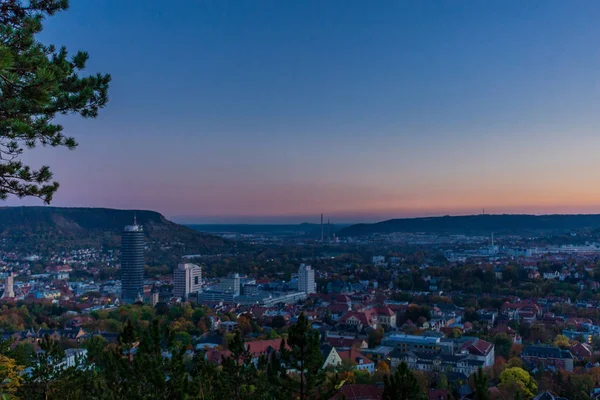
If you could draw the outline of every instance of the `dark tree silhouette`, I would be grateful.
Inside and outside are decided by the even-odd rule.
[[[477,371],[473,376],[473,382],[475,394],[474,400],[489,400],[488,377],[481,367]]]
[[[282,340],[280,351],[280,357],[272,357],[270,364],[270,374],[272,382],[278,390],[278,398],[297,398],[302,400],[319,397],[319,389],[325,383],[326,375],[322,367],[324,360],[320,350],[320,336],[318,331],[312,329],[309,322],[302,313],[298,319],[297,323],[292,325],[289,330],[287,339]]]
[[[389,376],[384,376],[384,385],[383,400],[425,400],[426,396],[421,390],[418,380],[410,370],[405,362],[402,362],[395,373]]]
[[[88,56],[86,52],[78,52],[70,57],[65,47],[58,49],[52,45],[45,45],[36,40],[36,35],[41,32],[43,19],[68,8],[68,0],[0,0],[0,199],[5,199],[11,194],[20,197],[32,196],[40,198],[48,204],[60,185],[52,179],[52,173],[47,165],[36,170],[23,163],[21,158],[25,150],[39,145],[74,149],[77,145],[75,138],[63,135],[63,126],[52,122],[57,114],[76,114],[86,118],[94,118],[106,103],[110,76],[102,74],[80,77],[79,73],[85,69]]]

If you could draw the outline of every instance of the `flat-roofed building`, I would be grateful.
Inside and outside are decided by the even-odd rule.
[[[403,352],[414,351],[435,353],[440,352],[451,354],[453,351],[454,343],[442,341],[441,337],[431,336],[425,336],[401,334],[389,334],[383,338],[381,344],[385,346],[392,346]]]
[[[190,295],[197,293],[201,290],[202,268],[197,265],[189,263],[185,263],[183,264],[179,264],[175,270],[173,275],[174,281],[174,295],[183,299],[183,300],[187,300]]]

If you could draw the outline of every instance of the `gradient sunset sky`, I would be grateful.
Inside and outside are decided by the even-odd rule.
[[[176,2],[153,0],[72,0],[70,10],[49,19],[40,40],[90,52],[89,72],[111,72],[110,103],[97,119],[62,118],[66,133],[74,135],[81,145],[77,150],[33,149],[24,160],[35,165],[50,164],[62,185],[52,205],[153,209],[182,222],[276,222],[316,220],[322,211],[335,221],[374,221],[393,217],[454,214],[521,212],[534,213],[600,213],[600,2],[596,0],[556,1],[391,1],[183,0]],[[6,205],[41,204],[34,200],[10,199]]]

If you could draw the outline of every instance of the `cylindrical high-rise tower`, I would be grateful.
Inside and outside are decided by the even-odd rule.
[[[121,301],[128,303],[132,303],[143,296],[144,266],[144,233],[141,225],[138,225],[134,219],[134,225],[130,225],[125,227],[122,234],[121,255],[121,274],[122,292]]]

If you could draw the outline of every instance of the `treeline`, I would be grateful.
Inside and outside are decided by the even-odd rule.
[[[563,280],[530,278],[528,274],[532,271],[519,264],[512,264],[502,267],[499,271],[495,270],[496,266],[492,264],[467,264],[448,267],[430,267],[424,270],[415,267],[407,268],[393,282],[395,288],[405,292],[428,292],[432,285],[436,287],[436,292],[452,293],[456,303],[461,297],[475,299],[487,294],[492,294],[496,297],[503,297],[517,296],[523,298],[536,298],[550,296],[568,298],[572,301],[600,301],[600,294],[597,289],[591,289],[590,282],[600,282],[600,265],[597,261],[577,264],[573,261],[559,264],[540,262],[537,267],[539,273],[560,271],[577,272],[577,277],[573,274],[568,276]],[[581,283],[586,285],[583,289]],[[435,279],[435,284],[430,283]],[[382,281],[380,285],[386,282]]]
[[[123,326],[116,342],[110,343],[100,336],[93,336],[81,344],[87,352],[84,357],[82,349],[65,348],[64,344],[46,337],[38,343],[40,350],[33,353],[28,361],[21,358],[9,342],[0,343],[0,394],[7,398],[38,399],[230,399],[234,400],[269,399],[293,400],[302,399],[343,399],[344,389],[355,383],[380,384],[383,400],[425,400],[430,389],[446,389],[447,400],[461,398],[459,388],[467,383],[474,393],[475,399],[490,399],[490,387],[494,387],[507,399],[530,399],[541,390],[551,390],[575,400],[589,399],[588,394],[600,381],[600,368],[595,368],[588,373],[570,374],[561,372],[556,374],[541,370],[530,376],[520,359],[513,357],[506,363],[501,355],[493,367],[470,377],[468,382],[449,382],[444,372],[433,373],[413,372],[403,362],[392,375],[388,363],[379,362],[374,376],[361,374],[346,363],[334,368],[325,368],[319,332],[311,328],[310,322],[302,314],[296,322],[280,333],[282,338],[280,349],[256,358],[245,348],[243,332],[239,331],[229,336],[220,353],[225,355],[219,363],[206,359],[203,351],[194,352],[186,338],[163,319],[155,318],[147,325],[128,320]],[[496,341],[499,353],[503,353],[502,342]],[[505,340],[508,353],[511,341]]]
[[[324,360],[320,350],[320,332],[311,329],[309,321],[301,315],[296,323],[290,326],[279,350],[255,360],[245,347],[241,333],[234,335],[228,345],[229,356],[225,357],[219,365],[207,361],[201,351],[191,355],[168,328],[155,319],[147,330],[137,330],[131,322],[125,325],[116,343],[108,343],[96,335],[85,343],[88,357],[76,356],[65,363],[65,352],[58,343],[46,337],[39,343],[40,349],[30,367],[26,368],[9,357],[10,345],[5,341],[0,348],[0,392],[5,398],[48,399],[233,399],[321,399],[340,398],[343,386],[350,383],[350,375],[323,369]],[[425,399],[425,393],[412,373],[403,364],[395,375],[385,378],[384,399]]]

